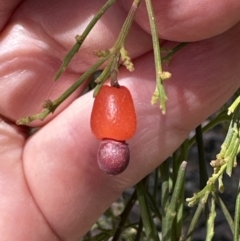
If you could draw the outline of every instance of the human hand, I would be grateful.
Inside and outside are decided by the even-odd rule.
[[[96,156],[99,143],[92,135],[89,125],[90,114],[93,102],[92,93],[85,94],[81,98],[77,98],[85,87],[83,86],[50,116],[43,122],[35,122],[30,125],[44,126],[31,137],[27,137],[27,129],[13,124],[18,118],[39,112],[43,100],[56,98],[96,60],[92,51],[107,49],[113,45],[132,1],[118,1],[104,16],[88,37],[82,48],[61,78],[56,82],[51,81],[64,56],[74,43],[74,36],[82,32],[95,12],[103,5],[105,1],[87,1],[37,0],[33,1],[1,0],[0,17],[1,34],[0,39],[0,78],[1,82],[0,111],[2,118],[0,125],[0,188],[1,192],[0,205],[0,226],[1,240],[75,240],[84,234],[113,201],[127,188],[134,185],[162,162],[174,151],[194,128],[224,103],[240,85],[240,46],[239,1],[220,1],[213,3],[206,1],[183,3],[179,7],[179,1],[163,1],[156,3],[155,12],[163,47],[170,47],[176,44],[169,41],[199,41],[190,44],[174,56],[170,66],[165,68],[172,73],[172,78],[165,82],[168,98],[166,116],[162,115],[158,106],[151,106],[150,99],[155,87],[155,75],[151,40],[148,21],[143,2],[140,8],[128,39],[126,47],[135,65],[135,72],[129,73],[124,67],[120,68],[119,79],[121,84],[126,86],[130,89],[134,99],[138,120],[138,128],[135,137],[129,141],[131,154],[130,164],[126,171],[118,176],[109,176],[100,171],[97,165]]]

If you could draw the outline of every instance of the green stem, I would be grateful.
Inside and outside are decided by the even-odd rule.
[[[215,199],[217,203],[220,207],[225,217],[232,232],[233,235],[234,233],[234,223],[230,213],[229,212],[226,206],[222,200],[219,196],[219,195],[215,193],[213,194]]]
[[[179,240],[181,237],[183,227],[184,215],[183,216],[185,200],[184,197],[184,184],[183,182],[182,190],[180,192],[179,199],[177,205],[177,214],[175,220],[174,218],[174,223],[175,233],[174,231],[175,236],[173,240]]]
[[[233,241],[239,241],[239,231],[240,227],[239,229],[240,221],[240,181],[239,183],[238,190],[238,194],[236,200],[235,212],[234,221],[234,237]]]
[[[130,29],[132,25],[133,19],[134,21],[135,14],[139,5],[142,0],[134,0],[127,17],[120,32],[117,40],[115,44],[114,43],[114,48],[118,50],[116,51],[119,52],[120,50],[124,45],[126,38],[128,35]]]
[[[162,230],[163,240],[171,240],[173,235],[176,235],[172,233],[176,231],[174,230],[172,230],[172,225],[177,213],[177,207],[179,200],[180,194],[183,189],[183,184],[186,168],[187,162],[185,161],[183,161],[179,169],[177,178],[175,186],[173,192],[171,200],[167,208],[166,217],[166,230]]]
[[[205,204],[206,203],[199,203],[196,211],[195,212],[190,224],[189,227],[187,235],[187,237],[186,241],[191,241],[192,239],[193,232],[197,224],[201,214],[204,208]]]
[[[159,207],[156,201],[153,196],[149,191],[150,190],[146,190],[147,197],[149,200],[149,204],[151,204],[151,210],[154,214],[154,216],[160,220],[162,220],[162,216],[159,210]]]
[[[163,86],[163,79],[164,81],[162,66],[160,48],[159,40],[155,18],[153,8],[151,0],[145,0],[148,14],[151,31],[153,44],[154,58],[155,63],[156,79],[156,88],[154,94],[152,98],[152,104],[156,103],[159,98],[160,100],[160,109],[162,109],[162,113],[166,113],[166,102],[167,98],[164,87]]]
[[[149,20],[151,31],[153,44],[154,56],[155,63],[156,69],[156,76],[163,72],[162,69],[162,65],[160,53],[160,45],[159,40],[155,18],[153,8],[151,1],[152,0],[146,0],[146,5],[148,13]]]
[[[37,119],[44,120],[47,116],[49,114],[54,112],[57,107],[75,91],[79,86],[97,70],[103,63],[107,60],[108,56],[106,56],[100,59],[73,84],[58,98],[56,100],[52,101],[48,108],[47,108],[41,112],[35,115],[30,116],[19,119],[17,122],[18,125],[24,125],[29,123]]]
[[[63,93],[60,97],[53,101],[48,100],[44,105],[45,110],[37,114],[23,118],[17,121],[17,124],[27,124],[32,121],[37,119],[44,120],[49,114],[54,112],[57,107],[67,98],[92,74],[107,60],[109,59],[108,63],[98,80],[99,82],[94,91],[94,96],[97,94],[103,84],[112,72],[117,73],[121,51],[120,51],[123,47],[131,26],[137,9],[141,1],[142,0],[134,0],[134,1],[127,17],[124,23],[120,33],[113,47],[109,51],[105,51],[104,55],[86,72],[69,88]],[[106,4],[102,7],[94,17],[81,36],[76,37],[77,42],[70,51],[64,59],[62,64],[55,77],[55,81],[66,68],[68,64],[79,49],[85,39],[93,27],[99,19],[116,0],[108,0]],[[115,78],[116,86],[117,84],[117,75],[112,74]]]
[[[71,86],[58,98],[54,101],[53,102],[54,106],[56,106],[56,108],[66,99],[77,89],[80,85],[96,71],[107,59],[109,57],[106,57],[102,58],[98,61],[91,67],[90,71],[85,72],[75,83]]]
[[[173,56],[174,55],[180,50],[188,44],[188,43],[183,42],[179,44],[173,48],[172,48],[170,52],[163,57],[162,56],[162,61],[169,61]]]
[[[167,214],[167,208],[169,204],[169,198],[170,192],[169,187],[170,183],[169,176],[169,165],[170,159],[168,159],[160,165],[161,186],[161,202],[162,224],[162,233],[167,232],[167,217],[166,212]]]
[[[224,122],[225,121],[230,121],[231,119],[227,114],[227,113],[228,112],[224,111],[222,112],[215,118],[211,121],[205,126],[202,128],[202,132],[205,133],[210,130],[214,127],[220,123]],[[196,135],[194,135],[189,141],[189,148],[191,148],[196,141]]]
[[[172,167],[173,177],[173,185],[175,185],[177,177],[177,174],[181,165],[183,160],[187,160],[188,158],[188,149],[189,151],[188,139],[186,139],[182,144],[179,149],[175,152],[174,151]],[[177,155],[177,154],[180,150],[180,155]]]
[[[240,97],[239,95],[231,105],[228,110],[228,115],[229,115],[234,112],[238,105],[240,105]]]
[[[211,210],[209,214],[209,216],[207,222],[207,228],[206,241],[211,241],[213,237],[214,233],[214,223],[216,216],[216,212],[215,201],[213,197],[211,199]]]
[[[124,46],[125,42],[128,35],[131,27],[138,7],[141,1],[142,0],[134,0],[127,17],[124,23],[116,41],[114,45],[109,51],[111,56],[109,61],[107,65],[98,80],[99,85],[95,87],[94,93],[94,97],[97,95],[101,88],[104,83],[109,76],[110,74],[111,82],[111,86],[118,87],[119,87],[117,76],[118,75],[119,63],[120,57],[123,51],[120,50],[124,49]]]
[[[109,76],[110,74],[111,81],[111,85],[115,87],[119,87],[117,77],[119,65],[120,56],[122,53],[121,49],[125,49],[124,48],[125,41],[129,33],[131,27],[138,7],[141,1],[142,0],[134,0],[127,17],[124,23],[116,41],[113,47],[109,50],[110,54],[110,59],[107,65],[97,80],[98,86],[95,88],[93,96],[95,97],[99,92],[102,86],[106,80]]]
[[[137,9],[139,5],[142,0],[134,0],[132,5],[130,9],[127,17],[124,23],[116,41],[114,45],[110,50],[112,56],[112,60],[109,62],[107,67],[105,67],[110,69],[110,73],[111,81],[112,86],[119,87],[117,77],[118,72],[119,64],[120,57],[123,51],[120,50],[123,49],[124,49],[125,42],[128,35],[134,19]]]
[[[82,44],[92,29],[105,12],[117,1],[115,0],[108,0],[96,14],[88,25],[84,31],[81,36],[76,36],[76,38],[77,42],[75,44],[69,52],[65,57],[61,66],[57,72],[54,78],[54,80],[57,80],[65,70],[73,57],[79,50]]]
[[[176,209],[177,211],[176,218],[175,218],[173,223],[173,227],[175,231],[173,234],[174,236],[171,238],[174,240],[179,240],[181,237],[182,230],[183,216],[183,209],[185,201],[184,199],[184,195],[183,186],[182,189],[180,193]],[[177,157],[177,153],[176,151],[173,159],[172,168],[173,175],[172,182],[174,187],[175,185],[177,180],[179,168],[181,168],[182,161],[188,159],[188,139],[186,139],[182,144],[180,148],[179,147],[180,153],[179,157]]]
[[[149,206],[147,201],[147,197],[143,181],[140,181],[137,185],[137,195],[140,207],[142,220],[144,225],[145,231],[147,238],[148,241],[159,241],[159,239],[156,227],[153,220]]]

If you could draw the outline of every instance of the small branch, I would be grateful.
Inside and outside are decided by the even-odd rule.
[[[136,191],[137,189],[137,195],[141,213],[141,217],[144,225],[146,236],[148,241],[159,241],[159,239],[157,229],[154,223],[153,218],[151,214],[150,208],[147,200],[147,196],[144,185],[143,181],[140,181],[137,185]]]
[[[195,227],[196,228],[198,220],[199,221],[201,213],[203,212],[205,205],[205,203],[199,203],[197,209],[194,214],[194,215],[191,220],[187,234],[187,238],[186,241],[192,241],[192,238]]]
[[[172,235],[172,231],[171,231],[174,219],[175,219],[177,212],[176,207],[177,209],[178,200],[180,196],[180,194],[183,188],[183,185],[185,174],[187,163],[186,161],[183,161],[178,171],[177,179],[174,188],[170,203],[169,204],[166,211],[166,222],[165,226],[166,230],[162,230],[163,240],[171,240]]]
[[[111,56],[109,61],[107,65],[102,73],[96,81],[98,84],[94,90],[93,96],[95,97],[99,92],[103,84],[110,75],[111,82],[111,86],[118,87],[119,87],[117,76],[118,75],[119,63],[120,59],[122,60],[125,65],[130,71],[133,70],[133,63],[131,66],[131,61],[129,55],[128,57],[127,52],[124,48],[125,42],[128,35],[131,27],[138,7],[141,1],[142,0],[134,0],[127,17],[124,23],[116,41],[114,45],[109,51]]]
[[[232,240],[236,241],[239,241],[239,236],[240,224],[239,226],[240,218],[240,183],[239,181],[238,191],[237,195],[235,208],[234,223],[234,239]]]
[[[171,51],[163,57],[162,56],[162,61],[164,61],[169,62],[174,55],[180,50],[188,44],[189,43],[183,42],[179,44],[178,45],[171,49]]]
[[[160,110],[161,108],[163,114],[167,113],[166,112],[166,104],[167,98],[163,84],[163,80],[166,79],[170,78],[171,74],[167,72],[164,73],[162,69],[161,57],[159,40],[158,35],[153,8],[151,0],[145,0],[149,19],[152,37],[154,54],[155,65],[156,75],[156,86],[151,102],[152,104],[156,104],[159,99],[160,103]]]
[[[229,212],[226,206],[222,200],[219,196],[218,194],[213,194],[215,199],[217,203],[221,209],[225,217],[232,232],[233,235],[234,233],[234,223],[230,213]]]
[[[133,19],[134,21],[135,14],[139,5],[142,0],[134,0],[127,17],[120,32],[117,40],[114,46],[116,49],[117,47],[119,48],[118,51],[119,53],[120,50],[124,45],[126,38],[128,35],[130,28],[132,25]]]
[[[215,204],[215,200],[212,196],[211,201],[211,211],[210,211],[207,223],[207,228],[206,241],[211,241],[213,237],[214,233],[214,223],[216,216],[216,209]]]
[[[67,98],[89,77],[106,61],[108,60],[107,66],[104,69],[101,74],[96,81],[98,84],[94,90],[94,96],[96,96],[99,91],[104,83],[110,76],[112,79],[113,86],[117,87],[118,85],[117,75],[119,66],[120,57],[123,57],[128,68],[131,61],[129,57],[128,59],[127,52],[124,48],[125,41],[127,37],[131,27],[136,11],[141,1],[142,0],[134,0],[128,15],[125,21],[118,37],[114,45],[110,50],[99,51],[95,54],[101,58],[86,72],[71,86],[63,93],[60,97],[53,101],[47,101],[47,106],[45,103],[45,109],[40,113],[34,115],[19,119],[16,123],[20,125],[28,124],[30,122],[37,119],[44,120],[49,114],[54,112],[57,107]],[[108,0],[107,2],[94,17],[81,36],[76,37],[77,42],[70,51],[64,59],[62,64],[55,77],[55,81],[66,68],[68,64],[79,49],[85,39],[95,24],[99,19],[106,11],[116,0]],[[121,56],[122,53],[125,56]],[[131,70],[134,67],[130,67]]]
[[[22,118],[18,120],[17,120],[16,124],[21,125],[25,125],[33,121],[38,119],[43,120],[51,113],[53,113],[57,107],[75,91],[79,86],[97,70],[103,63],[107,60],[108,56],[104,56],[106,57],[101,58],[87,71],[73,84],[58,98],[55,100],[53,102],[52,100],[50,105],[45,106],[46,109],[39,113],[34,115]],[[49,99],[47,102],[49,103]]]
[[[170,175],[169,171],[170,167],[170,161],[168,158],[166,161],[161,164],[159,168],[160,168],[161,184],[161,209],[162,217],[161,221],[162,223],[162,230],[163,236],[167,231],[167,217],[166,212],[167,214],[167,208],[169,204],[170,188],[170,183],[171,183],[170,179]]]
[[[57,80],[66,69],[69,63],[74,56],[79,50],[84,41],[92,29],[105,12],[117,1],[115,0],[108,0],[105,4],[96,14],[86,28],[82,34],[83,35],[77,35],[76,38],[76,43],[65,57],[61,66],[57,72],[54,78],[54,80]]]

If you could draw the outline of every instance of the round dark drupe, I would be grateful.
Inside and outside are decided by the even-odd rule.
[[[127,167],[129,163],[130,155],[128,144],[125,142],[108,139],[103,139],[100,144],[97,156],[98,164],[101,170],[102,170],[106,173],[112,175],[116,175],[122,173]]]

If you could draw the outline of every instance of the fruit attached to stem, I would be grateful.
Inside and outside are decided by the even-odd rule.
[[[134,134],[136,130],[137,120],[134,106],[130,91],[124,86],[119,86],[115,87],[104,85],[96,97],[94,103],[91,116],[91,128],[93,133],[97,139],[101,139],[102,141],[99,148],[97,158],[98,156],[98,162],[100,169],[111,175],[115,175],[120,173],[124,171],[128,165],[129,161],[129,150],[128,145],[124,140],[130,139]]]

